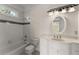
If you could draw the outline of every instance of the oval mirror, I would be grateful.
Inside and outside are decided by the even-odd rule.
[[[64,17],[60,16],[56,16],[52,22],[52,32],[55,34],[61,34],[65,31],[66,27],[66,19]]]

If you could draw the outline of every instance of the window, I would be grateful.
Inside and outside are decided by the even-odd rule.
[[[6,6],[2,5],[0,5],[0,14],[9,16],[13,17],[17,17],[18,15],[18,13],[14,10]]]

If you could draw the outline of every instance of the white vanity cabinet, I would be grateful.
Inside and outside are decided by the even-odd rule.
[[[48,50],[48,54],[51,55],[79,55],[79,43],[69,43],[55,40],[50,40],[49,43]]]
[[[71,46],[71,54],[74,55],[79,55],[79,44],[77,43],[72,43]]]
[[[79,55],[79,43],[75,43],[71,42],[73,43],[67,42],[63,42],[65,41],[58,40],[47,38],[41,38],[40,41],[40,55]]]
[[[49,43],[47,38],[40,38],[40,55],[48,55],[48,43]]]
[[[53,40],[49,40],[49,44],[48,49],[49,47],[48,52],[48,54],[51,55],[66,55],[70,54],[70,50],[69,47],[70,49],[70,44],[59,41]]]
[[[43,55],[66,55],[70,54],[70,44],[60,41],[50,39],[46,38],[41,38],[40,41],[40,54]]]

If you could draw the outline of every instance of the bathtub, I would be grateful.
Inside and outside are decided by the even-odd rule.
[[[25,44],[21,46],[8,53],[4,54],[7,55],[20,55],[23,51],[24,53],[25,46],[28,44]]]

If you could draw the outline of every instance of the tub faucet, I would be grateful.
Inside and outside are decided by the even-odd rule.
[[[28,35],[24,35],[24,41],[28,41],[26,40],[27,36]]]

